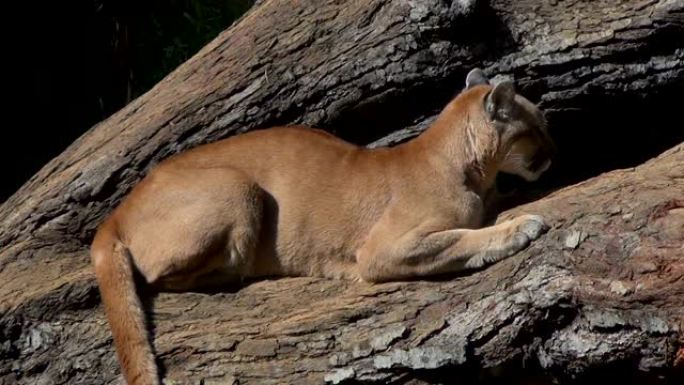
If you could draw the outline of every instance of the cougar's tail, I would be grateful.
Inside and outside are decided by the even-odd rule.
[[[91,256],[107,318],[112,332],[115,346],[123,375],[128,385],[159,385],[159,376],[151,346],[148,337],[142,305],[136,291],[131,256],[128,250],[119,239],[114,226],[110,222],[102,225],[96,235],[91,248]]]

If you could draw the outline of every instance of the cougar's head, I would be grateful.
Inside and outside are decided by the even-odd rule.
[[[496,131],[499,138],[499,144],[497,152],[498,170],[503,172],[517,175],[529,181],[537,180],[550,166],[555,149],[553,142],[548,134],[544,115],[538,107],[522,96],[516,93],[512,81],[503,81],[490,88],[483,100],[483,109],[489,123]],[[479,69],[474,69],[468,75],[466,81],[466,89],[479,85],[489,85],[489,81]]]

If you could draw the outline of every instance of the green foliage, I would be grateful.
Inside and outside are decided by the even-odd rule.
[[[135,38],[132,49],[133,56],[133,94],[137,95],[145,91],[190,57],[227,27],[247,10],[253,1],[247,0],[147,0],[146,12],[137,13],[131,31]]]
[[[127,101],[145,92],[180,64],[188,59],[203,46],[229,26],[252,5],[253,0],[94,0],[94,8],[99,15],[96,22],[101,29],[103,24],[108,25],[112,37],[109,41],[113,61],[119,63],[119,70],[124,72],[124,88]]]

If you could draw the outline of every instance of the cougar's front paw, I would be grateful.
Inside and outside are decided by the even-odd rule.
[[[530,241],[534,240],[538,238],[550,228],[542,216],[536,215],[524,215],[519,217],[520,223],[517,227],[517,232],[521,233],[527,236]]]
[[[537,215],[524,215],[514,219],[515,225],[515,229],[512,234],[507,249],[507,255],[512,255],[527,247],[532,241],[540,237],[543,233],[547,231],[549,227],[541,216]]]
[[[502,232],[497,242],[493,243],[493,247],[482,251],[476,254],[468,260],[466,267],[472,267],[479,268],[486,264],[495,262],[511,256],[526,248],[532,241],[538,238],[550,228],[541,216],[537,215],[524,215],[513,219],[510,223],[511,227]]]

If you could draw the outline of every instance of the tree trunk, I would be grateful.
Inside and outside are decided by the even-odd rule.
[[[444,280],[373,285],[307,278],[255,282],[234,293],[160,294],[153,303],[154,343],[168,378],[182,383],[297,384],[350,381],[412,383],[449,383],[453,378],[511,383],[514,379],[578,381],[601,378],[633,383],[674,381],[684,368],[684,152],[680,113],[684,78],[684,1],[492,1],[392,0],[303,2],[270,0],[257,3],[251,11],[147,93],[95,127],[47,165],[0,208],[0,384],[98,384],[115,382],[119,372],[86,249],[99,222],[154,163],[180,150],[252,129],[293,122],[321,127],[359,145],[391,145],[417,134],[462,86],[466,71],[478,65],[489,74],[514,78],[521,93],[537,101],[548,112],[551,133],[561,150],[557,168],[539,185],[541,199],[504,213],[498,220],[522,211],[546,215],[554,228],[524,252],[484,270]],[[608,170],[634,166],[673,146],[668,152],[638,167],[601,174]],[[549,194],[550,190],[600,174],[596,177]]]

